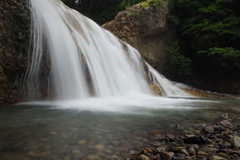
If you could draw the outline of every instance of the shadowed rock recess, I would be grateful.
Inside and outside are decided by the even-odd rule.
[[[10,104],[18,102],[21,96],[20,85],[21,77],[25,70],[27,66],[27,56],[28,44],[30,32],[29,33],[30,23],[30,12],[27,0],[1,0],[0,3],[0,63],[0,105],[6,104]]]
[[[158,5],[149,4],[146,8],[143,3],[137,4],[132,6],[125,11],[119,12],[115,19],[101,26],[108,30],[123,41],[128,43],[138,50],[146,61],[158,71],[163,74],[166,75],[168,63],[166,57],[166,53],[163,49],[163,47],[167,42],[173,35],[169,28],[170,28],[167,18],[169,11],[168,1],[163,2]]]

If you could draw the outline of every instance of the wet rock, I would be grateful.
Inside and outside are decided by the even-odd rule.
[[[133,155],[132,157],[131,155],[129,159],[126,160],[139,160],[139,156],[137,155]]]
[[[217,153],[222,157],[228,159],[230,159],[229,155],[228,155],[225,153]]]
[[[161,96],[162,94],[162,90],[159,84],[152,84],[149,86],[153,94],[158,95],[156,96]]]
[[[101,144],[97,144],[96,146],[95,144],[95,149],[98,150],[102,150],[106,147],[105,146]]]
[[[176,130],[183,130],[185,128],[183,127],[178,124],[177,124],[173,126],[173,129]]]
[[[101,160],[101,158],[97,155],[91,155],[87,157],[87,160]]]
[[[225,158],[218,156],[212,156],[212,158],[211,156],[212,160],[227,160]]]
[[[207,153],[202,151],[198,151],[197,154],[200,155],[207,155]]]
[[[205,132],[209,133],[213,133],[215,131],[213,126],[206,126],[204,129]]]
[[[155,160],[161,160],[161,157],[158,153],[155,158]]]
[[[175,136],[171,134],[167,134],[166,137],[169,138],[170,141],[174,141],[175,137]]]
[[[169,152],[170,150],[171,152],[174,147],[179,147],[179,145],[178,144],[174,142],[170,142],[169,144],[168,142],[167,149],[165,149]]]
[[[186,156],[186,159],[189,160],[194,160],[194,158],[190,156]]]
[[[194,156],[192,155],[196,155],[196,150],[193,148],[189,148],[188,151],[189,155]]]
[[[139,151],[135,150],[131,150],[128,152],[132,155],[136,155],[142,153]]]
[[[116,150],[123,152],[128,152],[130,150],[128,148],[122,147],[117,147]]]
[[[220,122],[220,124],[227,128],[233,128],[233,126],[231,122],[227,120],[224,120]]]
[[[225,113],[220,116],[220,117],[226,119],[228,119],[228,113]]]
[[[190,144],[205,144],[207,140],[206,139],[204,136],[194,136],[192,137],[188,137],[183,139],[185,143]]]
[[[219,132],[227,130],[227,128],[226,128],[222,125],[217,125],[215,126],[214,127],[215,131],[219,131]]]
[[[173,155],[172,160],[185,160],[186,155],[182,153],[176,153],[178,154],[174,154],[174,157]]]
[[[155,153],[157,151],[155,149],[147,148],[143,149],[141,152],[142,154],[151,153]]]
[[[162,160],[171,160],[174,155],[174,152],[162,152],[160,153],[161,155]]]
[[[152,144],[154,147],[158,147],[162,145],[162,143],[157,141]]]
[[[233,136],[233,145],[236,147],[240,147],[240,137],[238,136]]]
[[[80,145],[85,145],[87,141],[85,140],[79,140],[78,143]]]
[[[147,157],[147,156],[143,154],[139,156],[139,160],[149,160],[151,159]]]
[[[111,158],[111,160],[120,160],[122,159],[114,155],[112,155]]]
[[[177,152],[181,151],[182,149],[186,149],[186,147],[176,147],[172,148],[172,151]]]
[[[240,131],[240,125],[236,125],[236,126],[235,130],[238,131]]]
[[[189,155],[189,154],[186,149],[182,149],[180,152],[180,153],[184,153],[185,155]]]
[[[165,152],[166,151],[166,147],[158,147],[156,150],[159,152]]]

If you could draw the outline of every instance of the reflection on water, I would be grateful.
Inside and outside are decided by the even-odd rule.
[[[17,105],[0,108],[0,160],[24,160],[69,159],[121,159],[126,158],[129,154],[130,149],[148,147],[155,142],[155,137],[161,135],[168,133],[179,134],[171,128],[176,124],[179,124],[185,128],[185,132],[191,133],[194,130],[200,129],[202,124],[210,124],[215,121],[223,113],[227,112],[234,122],[238,122],[240,117],[240,101],[234,100],[222,100],[175,98],[158,98],[137,100],[133,97],[122,99],[111,99],[103,100],[93,99],[86,101],[56,102],[51,102],[24,104]]]

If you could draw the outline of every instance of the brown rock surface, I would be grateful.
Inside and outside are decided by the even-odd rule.
[[[28,45],[29,38],[30,16],[29,8],[26,0],[4,0],[0,2],[0,61],[0,105],[6,104],[17,103],[21,96],[19,86],[22,74],[26,68],[26,64]]]
[[[157,6],[151,6],[147,8],[142,7],[142,3],[134,5],[129,8],[125,11],[119,12],[115,19],[101,26],[108,30],[120,39],[126,42],[131,45],[138,50],[146,61],[161,73],[164,73],[168,62],[166,60],[166,53],[163,49],[163,45],[165,45],[172,35],[169,31],[169,26],[167,18],[168,14],[169,14],[168,1],[166,0],[166,2],[162,3]]]

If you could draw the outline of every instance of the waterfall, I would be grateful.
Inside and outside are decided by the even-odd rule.
[[[109,32],[103,29],[91,20],[85,17],[76,11],[69,8],[58,0],[30,0],[30,4],[32,8],[32,20],[31,43],[29,50],[29,63],[24,80],[27,90],[26,89],[27,100],[38,100],[43,81],[40,77],[45,77],[47,82],[47,87],[46,92],[49,93],[49,87],[53,88],[52,94],[56,100],[69,100],[84,99],[95,96],[101,98],[122,96],[130,92],[135,92],[140,94],[153,95],[148,83],[156,83],[163,91],[163,95],[169,96],[180,95],[185,95],[185,93],[176,87],[169,81],[147,64],[145,66],[152,75],[152,82],[149,81],[148,73],[144,67],[144,63],[146,63],[141,57],[137,50],[121,41]]]

